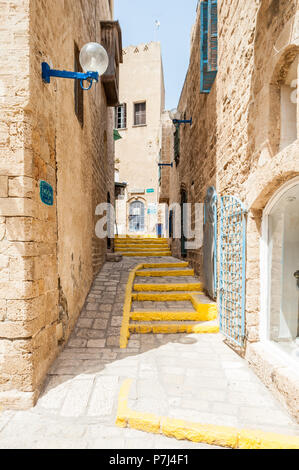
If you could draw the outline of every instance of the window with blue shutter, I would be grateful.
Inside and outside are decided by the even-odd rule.
[[[200,67],[201,71],[200,84],[200,93],[209,93],[214,82],[217,72],[218,46],[218,30],[217,7],[217,0],[203,0],[200,5],[201,10],[200,15],[201,26],[200,33]]]

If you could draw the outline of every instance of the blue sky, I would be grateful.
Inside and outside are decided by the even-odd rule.
[[[190,42],[191,29],[195,21],[196,13],[197,0],[115,0],[115,19],[118,19],[122,28],[123,40],[123,46],[133,45],[157,40],[161,41],[165,80],[166,96],[166,109],[171,109],[177,107],[178,102],[189,64]],[[159,32],[155,31],[155,20],[159,20],[161,24]]]

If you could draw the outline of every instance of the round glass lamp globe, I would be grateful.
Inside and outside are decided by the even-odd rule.
[[[173,121],[175,119],[179,120],[180,118],[180,113],[176,108],[174,109],[173,109],[169,112],[170,116],[170,117]]]
[[[109,58],[105,49],[102,45],[92,42],[85,45],[81,50],[79,58],[81,66],[85,73],[88,72],[98,72],[101,76],[105,73],[108,67],[109,63]]]

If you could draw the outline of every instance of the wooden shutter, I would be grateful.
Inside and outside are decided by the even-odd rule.
[[[209,43],[209,4],[211,0],[207,1],[202,1],[200,5],[201,10],[200,13],[201,16],[200,21],[201,25],[200,34],[200,91],[202,93],[209,93],[214,82],[217,72],[215,71],[209,71],[209,59],[208,55]]]
[[[218,48],[218,19],[217,0],[208,0],[208,72],[217,72]]]

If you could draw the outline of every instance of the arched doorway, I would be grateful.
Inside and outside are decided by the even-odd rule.
[[[135,201],[130,204],[129,219],[129,226],[130,232],[143,232],[145,227],[145,206],[143,202],[141,201]]]
[[[264,302],[264,334],[267,340],[274,344],[284,353],[299,361],[299,178],[296,178],[285,185],[276,193],[267,206],[264,211],[263,228],[264,250],[262,264],[264,268],[261,289],[265,289],[265,281],[267,287]]]

